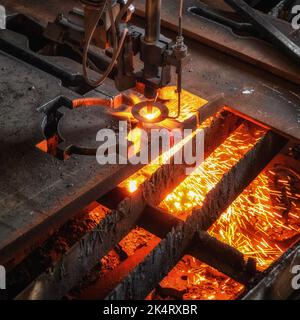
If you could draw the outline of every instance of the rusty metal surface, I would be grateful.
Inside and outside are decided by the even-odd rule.
[[[38,0],[1,0],[0,3],[1,4],[8,7],[13,9],[19,12],[30,16],[46,27],[47,21],[53,21],[57,17],[58,13],[67,13],[75,6],[80,6],[79,0],[67,0],[63,1],[59,0],[50,0],[46,2]]]
[[[76,299],[81,300],[102,300],[117,286],[120,281],[130,274],[130,273],[137,265],[143,261],[144,257],[148,254],[158,245],[160,240],[159,238],[156,238],[147,243],[147,246],[141,248],[136,251],[133,255],[129,257],[124,261],[119,264],[115,269],[109,272],[102,278],[102,277],[94,282],[87,288],[83,289],[80,294]]]
[[[284,77],[288,80],[300,84],[300,68],[298,64],[293,62],[286,58],[284,54],[279,52],[276,47],[253,37],[244,37],[235,35],[231,29],[201,17],[199,17],[187,12],[188,7],[197,6],[197,0],[186,0],[184,3],[184,9],[185,13],[183,19],[183,26],[185,35],[202,43],[222,51],[233,56],[254,64],[277,75]],[[162,12],[162,25],[174,31],[177,31],[178,2],[171,0],[165,0]],[[136,1],[137,14],[144,17],[144,8],[145,0]],[[206,1],[206,3],[213,7],[222,7],[214,5],[214,1]]]
[[[37,148],[36,145],[45,139],[42,125],[45,119],[44,109],[40,107],[59,96],[65,96],[71,99],[78,96],[62,87],[59,80],[43,72],[4,54],[0,52],[0,93],[0,104],[1,108],[0,121],[0,141],[1,147],[0,164],[1,168],[0,193],[0,263],[8,268],[16,263],[19,258],[26,253],[30,247],[55,226],[55,228],[75,214],[82,208],[112,188],[135,171],[139,166],[121,165],[100,166],[96,161],[96,157],[74,156],[65,161],[61,161]]]
[[[219,29],[213,24],[206,20],[200,23],[198,19],[185,16],[186,35],[197,40],[185,40],[189,46],[192,61],[185,67],[183,78],[184,88],[208,100],[219,94],[224,94],[226,103],[236,110],[240,114],[259,122],[287,136],[300,140],[300,91],[299,86],[290,82],[299,83],[300,68],[289,61],[271,46],[262,45],[255,40],[236,37],[225,28]],[[38,16],[45,21],[48,17],[44,11],[52,12],[53,16],[56,10],[60,10],[58,5],[54,11],[57,0],[53,0],[41,6],[39,1],[30,1],[33,6],[30,10],[32,15]],[[163,19],[167,28],[174,30],[177,9],[175,1],[166,0],[163,9]],[[232,50],[227,50],[229,46],[236,45],[233,56],[240,57],[244,55],[244,50],[255,50],[254,58],[246,61],[254,62],[258,66],[264,64],[266,71],[260,69],[233,57]],[[19,5],[19,9],[24,11],[24,0],[14,0],[10,5],[15,6]],[[142,15],[143,1],[135,1],[138,10]],[[175,34],[164,28],[163,33],[175,39]],[[273,76],[272,72],[277,68],[279,77]],[[144,25],[143,21],[135,19],[134,23]],[[282,67],[271,66],[271,62],[275,62]],[[65,2],[72,6],[74,2],[70,0]],[[194,1],[185,1],[187,7]],[[270,65],[263,63],[266,59],[270,60]],[[36,12],[38,7],[41,12]],[[218,6],[224,6],[218,2]]]
[[[226,104],[242,115],[249,119],[253,119],[287,136],[293,137],[300,140],[300,91],[299,86],[289,84],[278,78],[276,78],[267,73],[254,68],[251,66],[214,50],[191,41],[185,41],[189,46],[193,60],[186,67],[186,71],[183,75],[184,88],[210,101],[217,94],[223,93]]]
[[[268,40],[275,45],[299,64],[300,60],[300,46],[299,35],[290,23],[276,18],[271,15],[261,13],[254,9],[242,0],[225,0],[231,6],[242,16],[248,21],[252,24],[255,29]]]

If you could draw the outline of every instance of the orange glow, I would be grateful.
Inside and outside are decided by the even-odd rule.
[[[201,165],[175,189],[164,200],[160,205],[161,208],[182,218],[186,218],[186,214],[189,214],[193,208],[201,206],[208,192],[220,181],[224,174],[232,168],[254,145],[264,132],[257,132],[255,138],[248,134],[248,130],[245,126],[241,126],[220,146]]]
[[[180,116],[177,120],[181,122],[188,119],[198,111],[200,107],[206,104],[208,101],[201,98],[185,90],[182,90],[181,97],[181,112]],[[161,99],[166,101],[165,104],[168,107],[170,116],[175,116],[177,113],[177,105],[178,97],[176,91],[176,86],[168,86],[160,89],[158,97]],[[165,120],[165,125],[167,125],[168,120]]]
[[[209,234],[217,239],[234,247],[244,254],[246,258],[254,258],[257,262],[258,269],[263,271],[275,261],[294,243],[300,239],[300,174],[285,166],[276,165],[265,170],[253,181],[209,229]],[[183,298],[190,299],[233,299],[242,291],[243,286],[228,278],[209,266],[191,257],[187,260],[185,257],[168,275],[161,284],[177,289],[180,282],[179,271],[189,275],[189,280],[184,287],[187,291]],[[191,212],[192,207],[201,205],[206,194],[215,184],[214,180],[218,175],[222,176],[226,170],[226,162],[231,163],[232,156],[230,152],[227,156],[225,151],[220,154],[220,148],[210,158],[215,161],[208,160],[208,166],[206,170],[211,170],[211,172],[203,171],[201,175],[188,178],[163,201],[162,206],[178,216],[187,211]],[[236,132],[229,141],[236,142]]]
[[[195,115],[200,108],[205,105],[208,101],[201,98],[185,90],[182,90],[181,99],[181,111],[180,116],[175,121],[183,122],[188,119]],[[169,117],[173,117],[177,115],[178,107],[177,105],[178,99],[175,86],[163,87],[159,92],[159,96],[162,100],[166,100],[164,103],[169,110]],[[170,129],[174,128],[174,120],[167,119],[161,122],[161,126],[165,128]]]
[[[232,279],[213,268],[191,256],[185,255],[180,261],[161,282],[160,285],[163,288],[171,288],[176,290],[177,294],[180,293],[183,300],[231,300],[236,298],[243,291],[244,286],[238,283]],[[176,296],[163,296],[155,291],[154,291],[148,299],[172,299],[179,298]]]
[[[140,227],[136,227],[129,232],[119,243],[119,245],[128,256],[132,256],[137,250],[143,247],[149,246],[149,242],[153,241],[155,239],[159,240],[158,238],[148,231]]]
[[[197,96],[185,90],[182,90],[181,99],[181,115],[175,120],[182,122],[188,119],[194,115],[201,107],[205,105],[208,101]],[[169,86],[163,88],[159,90],[158,95],[158,100],[162,101],[166,106],[169,110],[169,116],[174,117],[177,113],[178,108],[177,103],[178,99],[175,86]],[[142,93],[139,92],[137,87],[135,91],[131,90],[127,93],[128,96],[132,101],[134,105],[146,100]],[[164,128],[170,129],[174,128],[174,120],[166,119],[160,123],[160,126]],[[127,116],[129,120],[130,119],[134,119],[130,111],[124,112],[118,112],[119,115]],[[153,116],[151,115],[152,120]]]
[[[144,108],[140,111],[140,115],[148,120],[152,121],[153,120],[157,119],[161,114],[160,110],[156,107],[152,107],[151,110],[151,112],[148,112],[148,108],[146,107]]]
[[[134,105],[139,103],[145,100],[145,97],[141,94],[136,91],[134,93],[131,89],[131,91],[129,95]]]
[[[258,269],[262,271],[269,267],[271,263],[275,261],[296,241],[300,239],[300,174],[285,167],[283,169],[269,168],[265,170],[247,187],[211,227],[208,231],[210,235],[235,248],[244,254],[246,258],[254,258],[257,262]],[[160,207],[170,213],[184,220],[195,207],[201,207],[209,191],[213,189],[222,178],[255,144],[266,132],[258,129],[252,136],[247,126],[241,126],[198,167],[192,175],[188,177],[161,202]],[[181,270],[188,274],[188,282],[181,285],[189,290],[184,298],[195,299],[234,299],[244,287],[205,264],[191,257],[180,262],[164,280],[167,288],[173,284],[176,289]],[[179,146],[175,146],[169,153],[163,155],[155,162],[145,167],[120,185],[131,193],[136,191],[143,182],[151,177],[155,171],[173,155],[186,141]],[[158,98],[169,100],[166,104],[176,113],[176,100],[172,100],[176,93],[171,87],[162,89]],[[191,111],[194,107],[189,104],[187,109],[181,114],[181,120],[186,116],[191,116]],[[164,120],[164,126],[168,127],[168,123]],[[186,100],[195,98],[189,96]]]
[[[130,141],[133,145],[133,149],[134,149],[133,153],[136,154],[141,151],[141,142],[142,132],[140,128],[138,127],[135,128],[129,131],[128,136],[128,141]]]
[[[178,144],[172,148],[166,153],[162,155],[154,162],[146,166],[123,182],[119,186],[120,188],[124,188],[131,193],[136,192],[135,188],[130,187],[135,184],[137,188],[157,171],[159,167],[165,163],[185,144],[193,138],[198,131],[195,131],[193,134],[184,139]],[[207,101],[188,92],[183,89],[182,98],[182,110],[181,114],[182,116],[179,120],[186,119],[192,116],[199,108],[207,103]],[[159,92],[159,98],[166,100],[170,100],[165,102],[171,113],[177,113],[177,95],[175,92],[176,87],[171,86],[163,88]],[[139,150],[139,143],[141,135],[140,136],[141,130],[137,128],[130,132],[128,140],[132,141],[136,147],[136,154]],[[174,127],[174,123],[170,120],[166,120],[161,123],[161,126],[170,129]],[[137,103],[142,101],[142,95],[138,93],[131,94],[130,97]],[[212,119],[208,119],[199,126],[198,130],[202,130],[210,125]]]
[[[282,254],[300,235],[300,196],[299,191],[292,191],[290,184],[292,177],[275,177],[274,171],[268,170],[259,175],[230,206],[210,229],[209,233],[220,240],[238,249],[247,257],[255,258],[259,269],[264,270],[274,261],[278,259]],[[247,138],[245,128],[243,133],[240,128],[221,146],[196,170],[194,174],[181,183],[174,191],[165,198],[160,207],[182,218],[194,208],[201,206],[207,194],[220,180],[225,173],[240,159],[243,154],[253,146],[255,139]],[[284,198],[282,198],[282,188],[284,188]],[[294,181],[297,173],[292,174]],[[275,178],[276,183],[272,182]]]
[[[236,248],[247,257],[255,258],[257,265],[260,270],[265,270],[270,264],[278,259],[290,246],[294,242],[300,238],[300,197],[299,190],[292,190],[291,185],[291,176],[275,177],[275,172],[268,168],[255,179],[221,216],[215,224],[210,228],[209,233],[220,240]],[[300,182],[300,175],[297,180]]]
[[[135,192],[136,190],[132,191],[131,185],[135,185],[137,188],[148,179],[164,164],[173,156],[175,155],[177,151],[181,148],[195,136],[199,131],[204,129],[206,127],[210,125],[211,119],[206,120],[199,128],[190,135],[185,138],[179,143],[177,144],[168,151],[160,156],[154,161],[148,165],[147,165],[127,179],[122,182],[119,187],[125,189],[131,193]]]
[[[36,145],[37,148],[46,153],[48,152],[48,144],[47,140],[44,140],[42,141]]]
[[[138,187],[137,181],[135,180],[130,180],[128,183],[129,192],[131,193],[135,193],[133,192],[137,191]]]

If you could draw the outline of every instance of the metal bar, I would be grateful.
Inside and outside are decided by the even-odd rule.
[[[147,0],[146,3],[146,8],[145,12],[146,18],[145,41],[148,43],[155,43],[159,40],[160,36],[161,26],[161,0]]]
[[[141,227],[145,229],[158,237],[162,239],[166,237],[167,234],[174,228],[183,221],[170,214],[158,208],[153,207],[148,205],[143,212],[143,213],[137,223]]]
[[[238,282],[248,286],[251,281],[258,276],[259,272],[255,269],[255,261],[252,259],[248,259],[246,262],[244,255],[240,252],[234,248],[212,237],[207,233],[203,231],[197,231],[194,243],[196,243],[186,252],[201,261],[213,267]]]

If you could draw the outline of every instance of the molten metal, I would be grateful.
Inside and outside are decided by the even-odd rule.
[[[150,111],[151,112],[148,112],[148,108],[144,107],[146,108],[144,108],[140,111],[140,115],[150,121],[154,120],[159,117],[161,113],[159,109],[155,107],[152,107]]]
[[[277,260],[296,240],[300,238],[300,195],[295,188],[293,191],[291,173],[287,176],[281,176],[271,169],[267,169],[256,178],[221,216],[217,222],[213,225],[209,231],[211,235],[228,244],[236,248],[247,257],[255,258],[259,269],[264,271],[273,262]],[[298,185],[300,180],[298,175]]]
[[[193,174],[184,180],[173,192],[168,195],[160,205],[161,208],[166,210],[183,218],[195,207],[201,206],[208,192],[220,181],[224,174],[234,166],[254,145],[263,133],[262,131],[258,132],[255,137],[249,135],[246,127],[242,126],[236,131],[219,147],[213,152],[209,158],[205,160],[203,164],[196,169]]]
[[[242,252],[246,258],[255,258],[259,270],[264,270],[280,257],[292,244],[300,238],[300,174],[288,168],[277,166],[273,168],[268,168],[255,179],[209,229],[210,235]],[[207,194],[222,178],[255,144],[265,132],[258,129],[252,136],[246,126],[241,126],[219,147],[202,164],[161,202],[160,207],[182,219],[186,219],[193,209],[202,205]],[[223,275],[209,266],[191,257],[186,256],[180,262],[161,283],[161,286],[172,286],[180,291],[182,284],[179,274],[184,274],[186,292],[183,298],[196,299],[233,299],[243,290],[243,286]],[[162,155],[158,161],[149,165],[122,183],[120,187],[126,187],[129,192],[133,193],[147,179],[168,159],[176,152],[180,146],[176,146],[167,154]],[[182,120],[191,115],[191,110],[195,105],[193,96],[186,95],[183,104],[187,103],[188,109],[183,107]],[[170,101],[166,103],[170,109],[176,110],[176,101]],[[164,92],[166,97],[173,96],[170,88]]]

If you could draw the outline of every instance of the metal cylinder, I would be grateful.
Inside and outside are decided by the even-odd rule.
[[[146,25],[145,36],[144,41],[150,43],[154,43],[158,41],[160,36],[161,26],[161,0],[147,0],[146,3]]]

